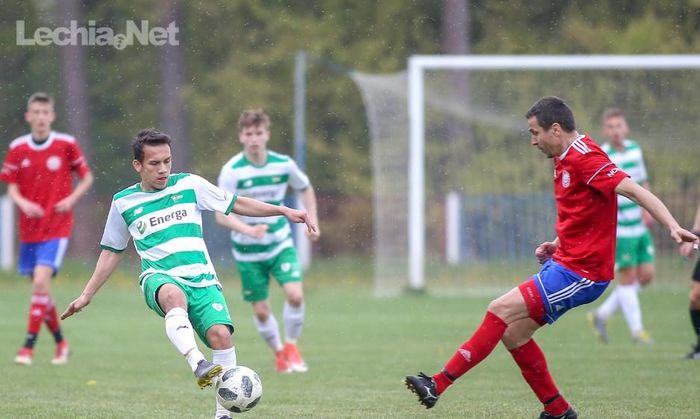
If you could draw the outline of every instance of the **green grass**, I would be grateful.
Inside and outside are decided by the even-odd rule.
[[[432,294],[375,300],[368,282],[369,266],[338,259],[312,270],[307,286],[307,319],[301,346],[311,371],[302,375],[275,374],[271,355],[253,327],[250,308],[240,300],[236,276],[220,267],[236,328],[235,339],[239,363],[257,370],[265,386],[261,403],[244,417],[275,418],[407,418],[423,415],[442,418],[459,417],[536,417],[541,408],[506,351],[500,345],[488,359],[458,382],[428,414],[402,384],[402,376],[422,370],[429,372],[437,370],[480,321],[489,296],[436,297]],[[34,366],[28,368],[12,365],[12,360],[23,338],[29,289],[27,281],[10,274],[0,274],[0,418],[39,417],[66,418],[208,418],[213,416],[213,392],[198,389],[186,363],[166,339],[162,320],[145,306],[132,272],[119,272],[84,312],[63,324],[74,351],[69,365],[54,368],[49,363],[54,345],[44,329],[37,344]],[[658,285],[641,295],[646,325],[658,343],[651,348],[632,345],[621,317],[615,317],[610,324],[612,343],[606,346],[595,341],[585,322],[585,307],[572,311],[554,326],[542,329],[536,338],[548,356],[551,369],[563,393],[578,406],[582,418],[616,418],[699,417],[700,363],[680,360],[692,339],[687,313],[686,288]],[[89,273],[79,265],[71,264],[53,285],[60,309],[78,295]],[[278,291],[272,296],[279,314],[281,298]]]

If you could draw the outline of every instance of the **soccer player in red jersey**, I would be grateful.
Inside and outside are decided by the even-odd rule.
[[[55,119],[54,100],[44,93],[35,93],[29,98],[25,118],[30,127],[31,132],[12,141],[0,173],[0,180],[8,184],[8,194],[20,209],[19,225],[20,235],[20,254],[18,268],[20,274],[32,276],[32,294],[30,306],[26,340],[15,359],[16,364],[31,365],[35,341],[44,322],[52,333],[56,344],[56,349],[52,364],[59,365],[67,362],[69,348],[67,340],[63,338],[54,302],[50,290],[50,279],[59,271],[73,225],[72,208],[78,200],[92,185],[93,177],[76,141],[72,136],[52,131],[51,126]],[[81,178],[73,190],[73,172]]]
[[[638,203],[670,231],[671,238],[678,243],[699,241],[697,236],[680,227],[663,203],[654,195],[633,181],[609,159],[605,152],[590,138],[577,132],[572,112],[559,97],[544,97],[534,104],[526,114],[532,144],[554,161],[554,188],[557,207],[556,238],[537,247],[534,254],[542,265],[540,272],[490,303],[483,320],[470,339],[464,342],[439,372],[431,377],[424,374],[406,377],[405,383],[427,409],[433,407],[442,393],[456,380],[487,357],[501,340],[510,352],[524,378],[544,407],[540,419],[561,418],[572,419],[578,416],[576,410],[560,393],[549,372],[544,354],[531,336],[543,325],[553,323],[568,310],[593,301],[601,295],[614,275],[617,210],[617,194],[623,195]]]

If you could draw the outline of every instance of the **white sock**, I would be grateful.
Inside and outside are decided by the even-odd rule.
[[[295,307],[286,302],[284,303],[283,314],[285,330],[285,340],[291,343],[296,343],[301,333],[303,327],[305,311],[305,305],[302,303],[299,307]]]
[[[634,337],[643,329],[641,311],[638,295],[637,286],[633,284],[631,285],[619,285],[617,286],[621,308],[626,320],[631,333]]]
[[[237,365],[237,361],[236,356],[235,347],[230,347],[232,348],[220,350],[212,350],[213,355],[212,360],[213,363],[221,365],[223,368],[223,372]],[[216,402],[216,407],[215,418],[223,416],[230,416],[230,412],[218,403],[218,399]]]
[[[603,303],[595,311],[596,316],[605,321],[606,321],[616,312],[619,307],[618,285],[613,290]]]
[[[167,336],[176,348],[186,359],[192,370],[196,370],[197,364],[200,360],[204,359],[204,355],[199,350],[195,340],[193,328],[188,318],[187,312],[180,307],[176,307],[167,312],[165,318],[165,327]]]
[[[216,364],[220,364],[224,370],[229,369],[237,365],[237,359],[235,349],[235,347],[232,347],[228,349],[218,350],[212,350],[213,355],[212,362]]]
[[[278,322],[271,312],[266,322],[260,322],[254,315],[254,321],[259,332],[261,336],[266,342],[271,349],[275,352],[278,352],[283,349],[281,341]]]

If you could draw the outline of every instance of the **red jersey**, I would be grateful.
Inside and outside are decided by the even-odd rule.
[[[72,193],[72,172],[76,172],[82,179],[90,170],[75,138],[69,135],[52,131],[46,141],[40,144],[34,142],[30,134],[17,138],[11,143],[0,173],[0,181],[17,184],[22,196],[42,206],[45,213],[42,218],[30,218],[21,212],[19,222],[20,238],[22,242],[39,242],[57,238],[69,237],[72,229],[73,221],[72,212],[58,213],[54,211],[55,204]]]
[[[579,136],[561,156],[555,157],[554,182],[555,197],[557,205],[557,215],[556,230],[560,243],[553,257],[555,261],[588,279],[595,281],[607,281],[614,278],[617,213],[617,199],[615,188],[627,175],[612,162],[604,151],[588,136]]]

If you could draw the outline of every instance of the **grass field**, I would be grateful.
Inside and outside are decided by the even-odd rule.
[[[237,329],[235,336],[239,363],[259,371],[265,389],[261,403],[243,417],[274,418],[404,418],[421,416],[438,418],[537,417],[541,408],[506,351],[502,347],[450,389],[434,409],[426,413],[402,384],[402,376],[422,370],[433,373],[479,323],[489,296],[436,297],[429,295],[373,299],[366,267],[340,262],[322,265],[310,273],[307,288],[307,320],[301,346],[311,370],[304,375],[279,375],[274,372],[272,358],[253,326],[249,307],[241,302],[234,274],[223,274],[226,293]],[[0,418],[48,417],[57,418],[204,418],[213,416],[213,392],[198,389],[186,363],[166,339],[162,320],[147,308],[131,273],[119,272],[84,312],[63,324],[74,351],[69,365],[54,368],[49,363],[53,349],[52,337],[43,330],[38,342],[33,367],[14,366],[11,361],[23,338],[30,285],[13,274],[0,274]],[[692,339],[687,314],[686,287],[657,285],[641,295],[646,325],[658,343],[652,347],[638,347],[631,343],[622,319],[616,316],[610,325],[613,342],[606,346],[595,341],[585,322],[585,308],[568,313],[556,326],[543,329],[538,336],[560,388],[579,409],[581,418],[643,418],[700,417],[700,363],[680,360]],[[61,309],[79,293],[88,273],[84,268],[68,267],[55,284],[55,295]],[[280,294],[272,295],[279,314]]]

